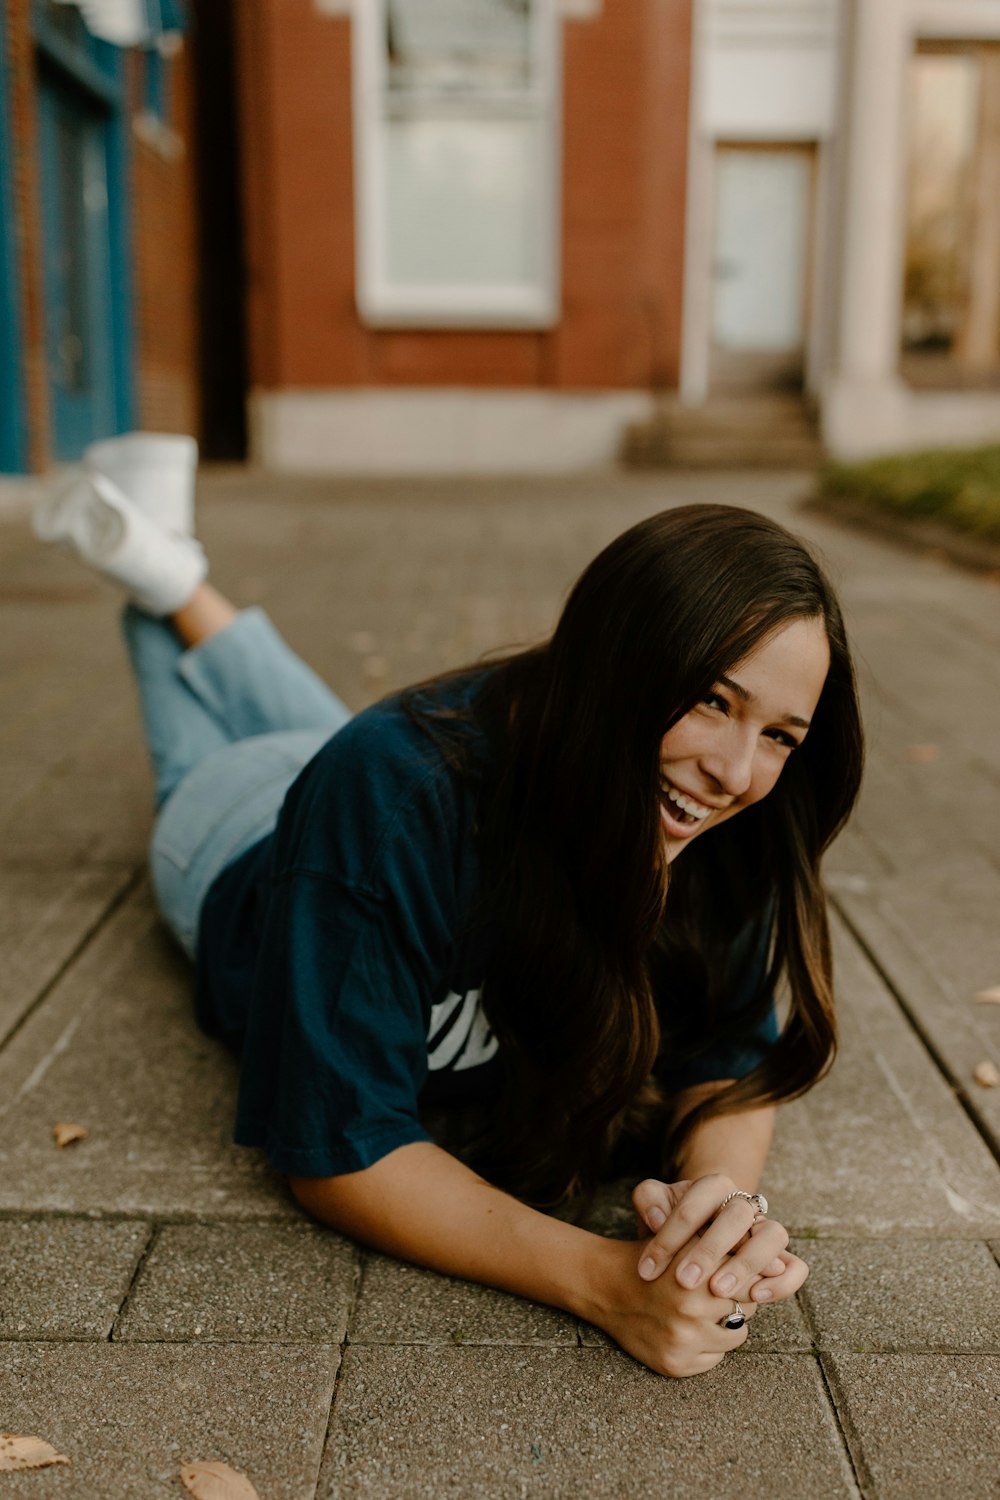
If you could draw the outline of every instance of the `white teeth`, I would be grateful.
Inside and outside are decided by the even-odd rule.
[[[668,786],[667,791],[668,799],[697,819],[704,820],[710,813],[712,809],[696,802]]]

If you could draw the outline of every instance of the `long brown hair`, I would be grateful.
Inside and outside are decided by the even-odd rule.
[[[720,1041],[748,1040],[772,1006],[775,987],[783,980],[790,1004],[787,1022],[761,1064],[687,1115],[663,1144],[663,1169],[670,1169],[697,1123],[712,1116],[797,1098],[827,1072],[837,1051],[829,931],[820,875],[820,857],[851,811],[862,775],[863,739],[854,673],[837,599],[821,568],[800,539],[757,512],[719,505],[691,505],[657,514],[620,535],[588,566],[572,590],[550,641],[495,663],[485,675],[473,710],[493,746],[479,797],[478,840],[484,873],[480,920],[495,932],[494,956],[483,987],[483,1010],[500,1044],[504,1075],[501,1096],[465,1156],[491,1180],[542,1207],[582,1195],[582,1213],[621,1134],[663,1130],[670,1104],[655,1076],[657,1061],[693,1059]],[[659,816],[661,738],[724,674],[780,628],[797,618],[821,618],[830,644],[830,667],[809,732],[767,797],[698,839],[668,871]],[[721,1038],[725,967],[717,962],[755,919],[770,935],[763,981]],[[410,695],[407,706],[438,740],[449,741],[448,725]],[[463,737],[449,740],[461,769]]]

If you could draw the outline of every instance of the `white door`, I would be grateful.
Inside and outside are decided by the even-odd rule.
[[[720,148],[717,153],[713,283],[712,341],[718,354],[798,357],[799,363],[804,349],[807,270],[812,192],[813,153],[807,149],[761,148]]]

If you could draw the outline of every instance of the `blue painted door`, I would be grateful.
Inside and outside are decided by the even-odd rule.
[[[38,83],[39,136],[44,254],[46,355],[54,457],[72,460],[93,439],[116,429],[116,408],[111,234],[109,223],[108,164],[108,117],[103,105],[54,69],[41,68]]]

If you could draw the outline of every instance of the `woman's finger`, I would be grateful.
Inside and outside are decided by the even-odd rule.
[[[723,1255],[747,1235],[756,1207],[745,1198],[733,1198],[720,1213],[720,1206],[734,1190],[732,1180],[718,1173],[693,1182],[649,1243],[642,1248],[638,1273],[646,1280],[653,1280],[662,1273],[680,1251],[692,1252],[705,1243],[698,1238],[699,1231],[710,1224],[703,1237],[714,1236],[709,1252],[687,1253],[678,1266],[692,1264],[691,1280],[680,1279],[680,1284],[692,1288],[718,1267]]]
[[[680,1251],[673,1263],[673,1272],[679,1284],[689,1289],[705,1284],[709,1278],[720,1278],[712,1282],[710,1289],[716,1296],[731,1296],[734,1287],[747,1281],[751,1272],[756,1273],[761,1257],[753,1257],[753,1241],[747,1239],[748,1221],[754,1213],[754,1205],[739,1197],[726,1205],[698,1239]],[[764,1263],[773,1259],[775,1251],[787,1242],[787,1234],[782,1238],[774,1236]],[[737,1253],[735,1247],[741,1245],[747,1247]]]
[[[752,1228],[750,1242],[737,1253],[726,1258],[720,1257],[714,1264],[710,1273],[710,1290],[717,1296],[731,1296],[737,1286],[747,1286],[761,1274],[762,1267],[769,1264],[788,1244],[788,1234],[784,1226],[773,1220],[761,1220]],[[702,1246],[708,1248],[701,1253],[713,1253],[716,1247],[710,1229],[703,1238]]]
[[[807,1279],[809,1272],[808,1265],[795,1255],[785,1253],[786,1266],[782,1274],[772,1279],[758,1281],[749,1290],[749,1298],[755,1303],[777,1302],[788,1298],[796,1293]]]
[[[691,1186],[691,1179],[669,1184],[657,1179],[645,1179],[633,1189],[631,1196],[637,1217],[640,1233],[645,1230],[655,1234],[662,1226]]]

